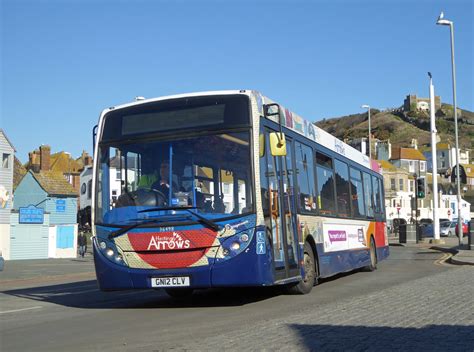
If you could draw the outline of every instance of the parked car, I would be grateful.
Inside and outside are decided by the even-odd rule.
[[[469,233],[468,225],[466,223],[462,223],[462,230],[463,236],[467,236]],[[455,234],[458,235],[458,225],[456,221],[455,230]]]
[[[451,235],[450,232],[452,222],[448,220],[449,221],[446,221],[440,222],[440,235],[443,236],[449,236]]]

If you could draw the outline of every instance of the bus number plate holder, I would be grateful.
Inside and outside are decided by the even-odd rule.
[[[189,287],[190,285],[190,277],[188,276],[181,276],[179,277],[152,277],[151,280],[151,286],[154,287]]]

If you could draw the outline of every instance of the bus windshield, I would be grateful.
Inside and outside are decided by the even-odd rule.
[[[244,131],[181,137],[172,140],[144,139],[133,141],[107,143],[99,146],[96,201],[96,223],[111,224],[129,224],[158,214],[144,211],[151,208],[188,207],[196,207],[196,211],[209,218],[220,218],[254,211],[253,194],[253,182],[251,167],[250,130]]]

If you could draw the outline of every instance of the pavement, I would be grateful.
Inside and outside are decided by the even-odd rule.
[[[434,244],[432,238],[425,238],[415,244],[413,243],[400,243],[398,236],[389,236],[389,244],[393,246],[416,247],[424,248],[428,248],[452,254],[451,257],[446,260],[452,264],[463,265],[474,265],[474,250],[469,250],[468,240],[467,236],[463,237],[463,242],[461,245],[459,242],[458,237],[441,237],[441,243]]]

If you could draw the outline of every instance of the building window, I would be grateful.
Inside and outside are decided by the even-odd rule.
[[[10,167],[9,164],[10,154],[4,153],[3,152],[2,163],[2,168],[6,168],[6,169]]]
[[[423,172],[425,171],[425,162],[421,161],[420,162],[420,171]]]
[[[227,195],[230,194],[230,184],[228,183],[224,183],[222,184],[223,186],[223,193]]]
[[[87,186],[87,199],[91,199],[92,193],[92,180],[89,180]]]
[[[403,179],[399,179],[399,191],[403,191],[404,189],[404,181]]]
[[[121,173],[122,175],[121,171],[121,168],[117,168],[116,171],[116,180],[121,180]]]
[[[396,182],[395,178],[392,178],[390,179],[391,183],[391,190],[394,191],[396,190]]]

